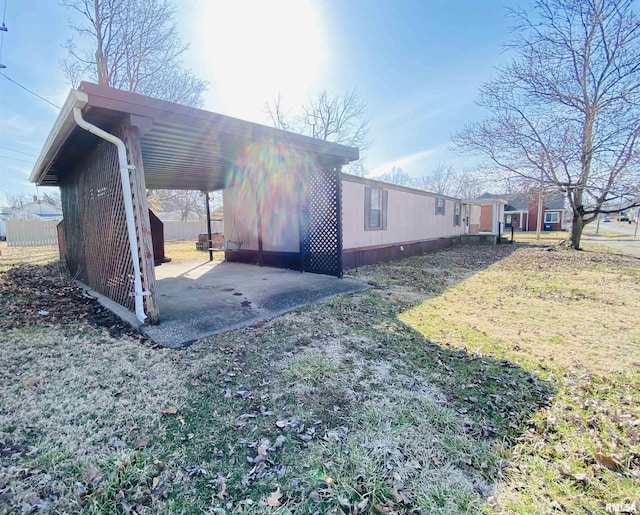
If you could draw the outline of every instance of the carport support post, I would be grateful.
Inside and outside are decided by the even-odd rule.
[[[140,129],[135,123],[145,124],[147,119],[138,120],[139,116],[134,119],[127,119],[124,124],[122,134],[122,139],[127,150],[128,163],[134,167],[130,172],[130,176],[134,213],[135,218],[143,285],[143,289],[151,293],[144,297],[145,310],[149,324],[157,324],[159,320],[159,309],[156,301],[155,290],[155,279],[154,260],[149,213],[143,163],[140,140]]]
[[[207,227],[208,241],[209,261],[213,261],[212,235],[211,225],[210,202],[209,192],[207,190],[205,193],[206,211]]]
[[[342,181],[341,172],[342,166],[338,165],[336,168],[336,192],[337,214],[337,245],[338,277],[343,279],[343,235],[342,218],[343,214],[342,205]]]

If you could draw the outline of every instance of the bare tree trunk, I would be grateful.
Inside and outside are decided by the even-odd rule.
[[[571,229],[570,238],[570,247],[577,250],[580,250],[580,243],[583,230],[585,225],[584,222],[584,217],[582,213],[574,211]]]

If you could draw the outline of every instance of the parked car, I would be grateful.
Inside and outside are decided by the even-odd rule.
[[[629,219],[629,215],[624,211],[620,211],[618,214],[617,220],[620,222],[627,221],[628,223]]]

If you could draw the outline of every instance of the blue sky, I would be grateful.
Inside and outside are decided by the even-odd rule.
[[[269,123],[262,106],[280,90],[285,105],[293,114],[304,100],[322,90],[337,94],[356,87],[367,105],[370,120],[372,145],[364,165],[373,177],[381,174],[398,165],[414,177],[429,175],[439,163],[451,163],[457,171],[474,165],[474,159],[450,151],[450,135],[465,123],[483,116],[474,103],[479,85],[493,73],[494,67],[509,58],[501,46],[512,38],[510,19],[506,15],[506,6],[526,5],[523,0],[335,0],[277,2],[179,0],[176,19],[182,39],[191,45],[184,61],[197,75],[211,82],[205,97],[205,109],[261,123]],[[63,44],[71,35],[67,22],[73,13],[54,0],[6,0],[6,25],[1,62],[8,67],[2,73],[58,105],[62,105],[70,87],[60,69],[59,62],[66,54]],[[57,114],[56,109],[0,76],[0,206],[5,192],[37,193],[34,185],[27,178]]]

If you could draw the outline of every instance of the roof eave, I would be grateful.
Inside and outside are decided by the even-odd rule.
[[[42,150],[29,177],[30,182],[41,184],[64,143],[76,126],[73,115],[73,108],[78,107],[82,108],[88,103],[88,96],[84,93],[75,90],[71,90],[46,140]]]

